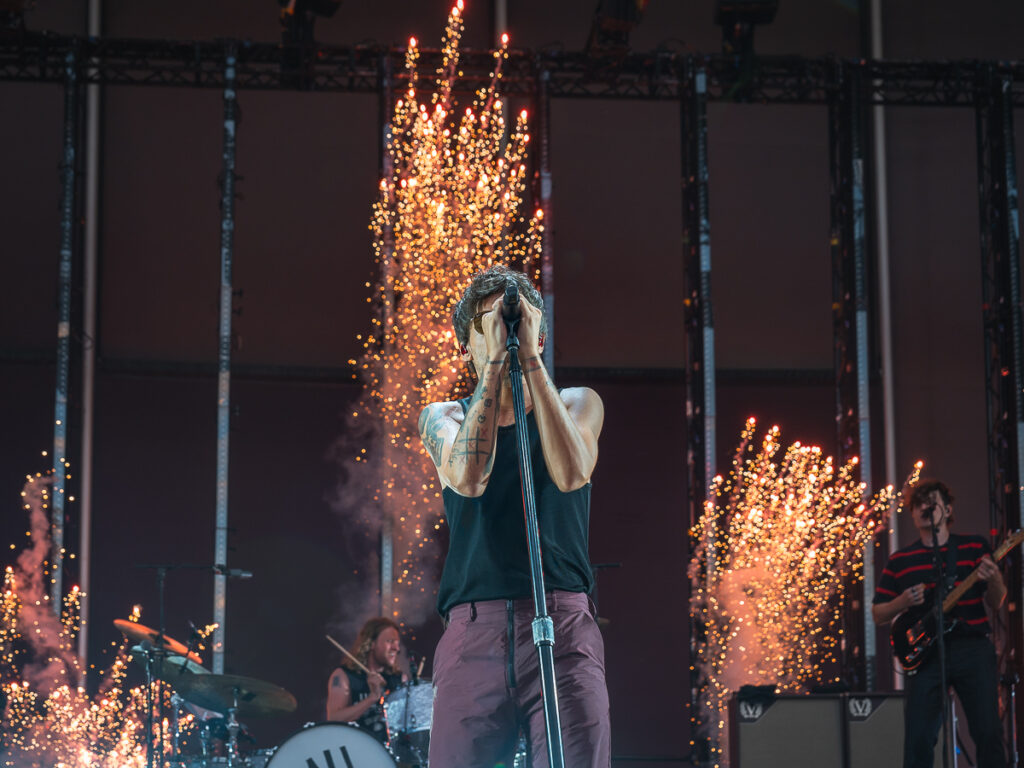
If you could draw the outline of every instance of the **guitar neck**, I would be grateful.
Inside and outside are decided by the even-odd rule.
[[[963,596],[979,579],[977,568],[972,573],[953,589],[948,594],[943,602],[943,610],[946,614],[956,605]]]
[[[979,579],[980,565],[947,595],[943,603],[943,612],[948,613],[959,601],[968,590],[974,586]],[[1024,539],[1024,528],[1010,536],[992,555],[994,561],[998,562],[1010,551]]]

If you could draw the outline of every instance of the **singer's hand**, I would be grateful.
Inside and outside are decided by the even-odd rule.
[[[492,303],[489,311],[484,314],[482,320],[487,353],[489,361],[504,360],[507,355],[506,345],[507,333],[502,313],[503,296],[498,296]]]
[[[543,316],[541,311],[522,297],[520,301],[521,317],[518,333],[520,344],[520,360],[526,360],[532,357],[539,356],[540,352],[539,335]]]

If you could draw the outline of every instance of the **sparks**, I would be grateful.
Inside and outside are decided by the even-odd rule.
[[[525,110],[507,126],[499,87],[503,50],[488,85],[477,91],[469,107],[455,103],[462,21],[460,0],[449,15],[442,45],[442,62],[429,95],[417,85],[419,53],[414,37],[405,56],[409,86],[394,104],[387,150],[389,173],[379,182],[380,196],[371,217],[375,256],[382,278],[367,300],[377,310],[357,366],[364,390],[349,422],[349,434],[361,434],[362,443],[343,446],[343,459],[355,458],[360,474],[348,477],[340,497],[351,499],[355,483],[374,504],[361,514],[368,536],[380,529],[380,520],[391,520],[395,559],[395,614],[402,623],[414,604],[421,609],[435,590],[438,556],[435,537],[443,522],[440,487],[431,461],[420,444],[416,420],[425,404],[458,396],[470,389],[450,326],[451,311],[472,274],[495,264],[516,264],[536,278],[543,229],[539,213],[531,217],[521,211],[526,186],[527,116]],[[370,444],[358,425],[370,421],[382,429]]]
[[[848,590],[863,577],[863,549],[887,523],[893,503],[901,498],[890,485],[866,500],[866,487],[854,477],[858,463],[855,457],[837,469],[819,447],[795,443],[783,452],[778,426],[768,429],[757,452],[753,445],[757,421],[750,419],[746,424],[728,476],[715,476],[701,520],[691,533],[694,553],[690,564],[691,614],[702,636],[694,666],[700,711],[694,714],[694,727],[709,737],[715,765],[728,764],[726,722],[728,697],[744,685],[773,685],[779,692],[806,693],[814,686],[837,682],[843,644],[842,615],[849,601]]]

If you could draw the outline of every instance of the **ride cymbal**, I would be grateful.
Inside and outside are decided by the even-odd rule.
[[[286,714],[295,711],[298,702],[290,692],[274,684],[253,678],[235,675],[182,675],[171,682],[177,693],[188,701],[210,710],[225,713],[234,705],[239,716],[246,717]]]

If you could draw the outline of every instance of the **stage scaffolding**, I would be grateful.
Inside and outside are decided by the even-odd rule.
[[[752,104],[819,104],[828,109],[831,216],[829,252],[832,261],[837,457],[861,456],[862,477],[872,488],[871,383],[880,373],[869,352],[871,309],[865,190],[867,143],[866,113],[873,106],[930,106],[974,108],[976,116],[983,286],[982,307],[986,364],[991,523],[994,537],[1021,526],[1021,482],[1024,477],[1024,395],[1022,391],[1022,330],[1019,261],[1019,214],[1012,110],[1024,107],[1024,63],[839,60],[835,58],[759,57],[742,62],[733,57],[685,55],[665,50],[627,56],[612,63],[580,53],[514,51],[503,66],[502,90],[509,97],[525,97],[537,105],[541,156],[534,188],[549,226],[553,212],[548,135],[548,103],[551,98],[662,100],[680,103],[682,136],[683,250],[687,282],[686,331],[689,516],[692,523],[700,515],[715,467],[715,378],[707,156],[707,103],[737,101]],[[46,34],[24,33],[0,41],[0,80],[60,84],[66,91],[61,257],[61,321],[58,335],[55,466],[62,477],[63,408],[68,373],[66,264],[70,265],[71,216],[77,205],[74,174],[79,133],[78,92],[88,84],[214,88],[225,92],[225,155],[222,250],[222,310],[230,314],[231,209],[235,131],[227,131],[238,90],[289,90],[378,94],[380,98],[381,158],[392,96],[405,87],[404,49],[368,46],[296,48],[270,43],[68,38]],[[875,630],[861,600],[861,626],[848,625],[847,678],[870,690],[876,686]],[[1010,658],[1024,658],[1024,614],[1021,610],[1022,557],[1011,554]],[[494,59],[489,51],[465,51],[461,53],[462,88],[473,89],[488,83]],[[550,234],[545,235],[544,290],[552,293]],[[419,64],[424,72],[436,68],[440,53],[424,50]],[[218,531],[226,527],[226,501],[218,493]],[[220,373],[226,387],[230,359],[222,354]],[[61,552],[53,553],[58,595]],[[226,456],[223,469],[218,462],[218,488],[226,479]],[[55,543],[63,535],[58,522]]]

